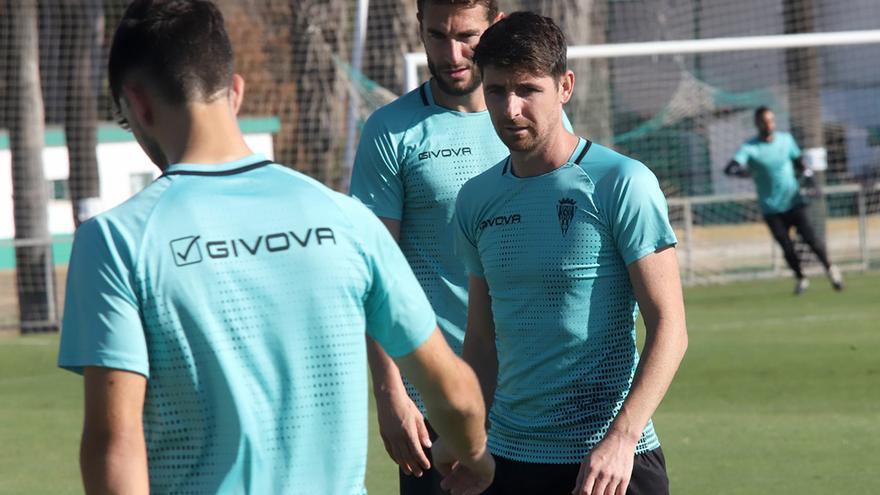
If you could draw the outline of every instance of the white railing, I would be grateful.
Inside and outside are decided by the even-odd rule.
[[[766,246],[767,260],[771,262],[770,269],[738,269],[740,270],[707,269],[702,266],[699,260],[716,256],[701,247],[695,236],[694,206],[735,202],[753,202],[757,199],[754,193],[710,195],[668,199],[668,204],[678,220],[672,222],[681,235],[678,248],[683,280],[685,284],[715,283],[778,276],[786,273],[778,248],[769,233],[759,229],[759,242]],[[869,219],[867,199],[869,192],[880,192],[880,183],[870,185],[846,184],[822,187],[822,193],[825,197],[846,194],[854,195],[856,199],[856,214],[858,235],[855,256],[849,255],[849,260],[842,264],[846,270],[868,270],[872,265],[872,257],[873,253],[880,251],[880,232],[869,232]],[[748,241],[741,240],[737,244],[729,247],[716,247],[715,253],[732,253],[733,258],[740,255]],[[838,255],[832,247],[830,254],[832,260]],[[715,225],[705,225],[701,227],[715,227]],[[880,221],[880,214],[875,214]]]

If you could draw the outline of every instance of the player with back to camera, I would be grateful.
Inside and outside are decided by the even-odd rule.
[[[244,81],[233,72],[233,54],[221,12],[206,0],[138,0],[129,5],[113,38],[109,63],[110,86],[115,105],[145,152],[164,174],[129,201],[83,224],[77,231],[70,265],[59,366],[84,374],[85,414],[80,457],[83,482],[88,493],[145,493],[364,494],[368,428],[365,328],[420,389],[441,439],[434,445],[450,473],[443,484],[457,494],[477,494],[491,482],[494,466],[485,446],[483,402],[473,372],[448,349],[429,304],[395,242],[375,216],[358,202],[250,151],[235,120],[243,98]]]
[[[790,232],[792,226],[821,262],[834,289],[840,291],[845,287],[840,270],[830,262],[824,242],[817,236],[807,216],[806,202],[801,192],[797,175],[801,175],[808,181],[812,181],[812,170],[805,166],[800,148],[790,133],[777,131],[774,113],[767,107],[762,106],[755,110],[754,121],[758,135],[743,144],[724,170],[726,175],[737,177],[752,177],[756,186],[760,208],[764,219],[773,237],[782,249],[786,262],[796,277],[795,294],[800,295],[809,287],[809,280],[804,274]]]
[[[490,411],[489,446],[496,460],[496,477],[487,494],[548,495],[665,494],[669,491],[664,459],[651,418],[669,386],[687,348],[687,334],[673,229],[669,224],[666,201],[654,174],[643,164],[567,131],[559,123],[563,104],[571,98],[575,76],[567,67],[565,35],[550,18],[520,11],[504,18],[485,32],[473,56],[482,72],[485,101],[497,132],[511,155],[463,185],[456,204],[457,250],[466,262],[470,284],[467,328],[463,356],[475,369]],[[641,359],[636,346],[636,316],[641,310],[647,333]]]

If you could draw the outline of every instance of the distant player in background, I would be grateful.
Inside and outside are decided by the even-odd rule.
[[[495,133],[483,100],[480,77],[472,58],[474,49],[482,33],[502,15],[495,0],[417,0],[420,36],[427,56],[431,79],[417,89],[376,111],[365,124],[355,159],[351,183],[351,194],[360,200],[378,216],[398,242],[437,315],[439,326],[451,347],[460,354],[466,321],[467,279],[463,264],[453,253],[451,223],[455,199],[462,184],[499,160],[508,152]],[[424,419],[424,405],[415,390],[402,382],[400,371],[376,343],[369,336],[367,343],[379,419],[379,428],[388,453],[400,467],[400,494],[442,494],[439,475],[430,461],[431,427]]]
[[[651,418],[671,382],[688,345],[674,234],[668,219],[667,204],[654,174],[643,164],[569,132],[559,123],[563,104],[571,98],[575,76],[566,66],[566,37],[551,19],[523,11],[505,17],[485,32],[473,56],[481,70],[486,104],[497,132],[510,150],[510,156],[463,185],[456,204],[457,251],[466,263],[469,274],[469,304],[463,356],[476,370],[490,413],[489,447],[496,459],[497,475],[488,493],[509,495],[628,494],[668,494],[664,457]],[[641,361],[637,352],[635,320],[640,309],[645,320],[646,338]]]
[[[59,366],[84,374],[85,413],[80,462],[87,493],[150,493],[364,494],[368,427],[365,328],[421,391],[440,437],[435,446],[437,458],[451,473],[442,483],[454,493],[477,493],[490,484],[495,466],[485,444],[483,403],[473,371],[448,348],[426,297],[388,230],[360,203],[250,151],[235,121],[243,96],[244,80],[233,72],[233,53],[220,11],[210,2],[202,0],[139,0],[128,7],[114,37],[109,60],[110,90],[122,120],[163,175],[127,202],[82,224],[77,231],[70,265]]]
[[[790,230],[793,226],[801,238],[815,254],[825,269],[834,289],[840,291],[845,287],[840,270],[830,262],[824,242],[818,238],[807,216],[806,203],[801,193],[798,175],[803,176],[806,181],[812,181],[812,171],[805,166],[800,149],[791,134],[776,130],[775,114],[768,108],[762,106],[755,110],[754,121],[759,134],[742,145],[724,171],[729,176],[753,178],[757,191],[759,204],[765,221],[772,235],[782,249],[786,262],[796,277],[795,294],[800,295],[809,287],[809,280],[805,277],[793,242],[790,236]]]

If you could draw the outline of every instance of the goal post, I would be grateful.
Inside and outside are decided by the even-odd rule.
[[[823,159],[812,160],[825,179],[823,186],[809,195],[809,214],[825,235],[831,260],[849,270],[877,268],[880,258],[880,192],[875,184],[880,176],[880,70],[868,60],[880,45],[880,29],[812,33],[572,46],[567,51],[576,75],[576,91],[597,91],[605,95],[587,95],[585,106],[567,109],[577,132],[643,162],[655,172],[670,203],[670,218],[678,234],[683,279],[691,285],[790,274],[763,221],[752,181],[727,177],[721,172],[743,142],[754,136],[753,111],[761,105],[774,110],[779,130],[792,132],[798,140],[797,116],[816,115],[824,144],[808,146],[807,140],[800,141],[804,156]],[[800,74],[789,58],[789,50],[810,49],[820,72],[813,93],[805,96],[802,81],[815,74]],[[610,105],[611,138],[598,138],[577,112],[588,112],[592,105]],[[405,55],[405,87],[412,89],[428,76],[423,52]],[[577,60],[604,60],[609,70],[605,88],[577,84],[589,79],[590,64],[576,64]],[[804,245],[797,246],[808,273],[821,274],[821,266]]]

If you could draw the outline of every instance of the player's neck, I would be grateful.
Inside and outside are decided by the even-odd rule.
[[[467,113],[472,113],[485,111],[486,107],[481,85],[474,91],[468,94],[459,96],[446,93],[441,89],[433,77],[430,81],[431,94],[436,104],[441,107],[460,112]]]
[[[511,163],[513,174],[518,177],[533,177],[551,172],[566,164],[579,143],[579,138],[569,132],[560,124],[556,131],[541,145],[529,152],[511,152]]]
[[[774,138],[775,132],[771,132],[773,133],[763,134],[765,133],[759,133],[759,138],[763,141],[768,143],[772,142]]]
[[[247,157],[253,153],[245,142],[238,125],[237,120],[224,105],[200,105],[195,108],[188,108],[189,121],[170,136],[165,151],[170,163],[221,164]]]

